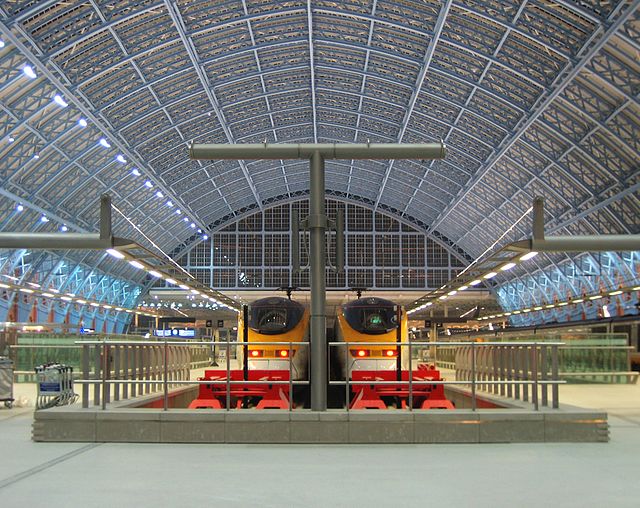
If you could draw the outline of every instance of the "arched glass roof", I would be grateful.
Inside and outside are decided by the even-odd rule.
[[[14,229],[12,210],[18,202],[46,212],[74,230],[96,230],[99,195],[107,190],[122,213],[167,251],[179,252],[191,242],[267,205],[295,199],[308,191],[307,163],[302,161],[190,161],[186,154],[189,141],[224,143],[275,142],[418,142],[444,139],[450,150],[444,161],[327,161],[327,192],[411,222],[474,258],[524,214],[537,194],[546,197],[547,232],[563,234],[640,233],[640,13],[638,0],[344,0],[273,1],[257,0],[148,0],[32,1],[6,0],[0,5],[0,168],[4,229]],[[129,223],[116,214],[116,233],[143,241]],[[521,222],[508,239],[528,235],[528,221]]]

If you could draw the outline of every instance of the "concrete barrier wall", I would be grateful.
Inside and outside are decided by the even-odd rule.
[[[459,410],[373,411],[332,411],[322,412],[300,411],[289,412],[275,410],[219,411],[203,410],[111,409],[107,411],[64,407],[35,412],[32,437],[34,441],[105,442],[224,443],[324,443],[329,444],[366,443],[465,443],[528,442],[608,442],[609,436],[606,413],[580,410],[527,411],[519,409],[498,409],[475,411]]]

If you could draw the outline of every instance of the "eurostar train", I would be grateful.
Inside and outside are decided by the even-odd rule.
[[[290,342],[297,343],[309,341],[309,311],[301,304],[293,300],[282,297],[267,297],[255,301],[249,305],[247,328],[247,362],[249,370],[289,370],[291,364],[292,380],[306,380],[308,369],[309,345],[293,345],[290,349],[288,345],[269,345],[264,342]],[[245,324],[241,314],[238,325],[238,341],[243,342]],[[239,345],[237,353],[240,366],[243,366],[243,355],[245,348]]]
[[[400,342],[408,342],[408,323],[407,314],[393,302],[385,299],[374,297],[363,297],[348,303],[338,308],[334,328],[335,342],[344,342],[348,345],[335,347],[331,357],[338,363],[343,380],[348,375],[351,380],[353,371],[396,371],[399,350],[401,357],[401,367],[404,371],[409,367],[408,347],[397,348],[396,343],[398,339],[398,318],[400,322]],[[382,342],[382,345],[366,344],[366,343]],[[365,343],[359,344],[349,345],[352,343]]]

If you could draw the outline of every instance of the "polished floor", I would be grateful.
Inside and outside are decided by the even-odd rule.
[[[35,443],[30,440],[32,408],[0,409],[0,507],[167,507],[171,506],[206,507],[326,507],[402,507],[409,506],[512,507],[637,507],[640,501],[640,385],[581,385],[562,387],[561,397],[565,404],[609,410],[612,441],[605,444],[535,444],[324,446],[296,445],[196,445]]]

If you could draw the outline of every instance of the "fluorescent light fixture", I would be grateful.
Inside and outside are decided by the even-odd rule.
[[[86,119],[82,118],[81,117],[78,121],[78,125],[81,127],[87,127],[88,123]]]
[[[438,298],[441,300],[443,300],[447,298],[447,296],[445,295],[443,295]]]
[[[186,217],[184,217],[183,220],[185,222],[189,222],[189,219]]]
[[[118,154],[116,157],[116,160],[121,163],[124,164],[126,164],[127,160],[125,158],[122,154]]]
[[[553,304],[548,304],[550,305],[546,305],[545,308],[550,309],[555,307],[555,305]]]
[[[108,309],[114,308],[110,305],[105,305],[107,304],[103,305],[103,308]]]
[[[0,49],[5,47],[5,43],[1,38],[0,41]]]
[[[497,274],[497,272],[489,272],[482,277],[485,279],[490,279],[496,276]]]
[[[513,311],[513,314],[516,315],[521,313],[521,311],[519,310],[515,310],[517,311]]]
[[[465,285],[464,285],[460,287],[459,286],[458,291],[463,291],[467,289],[468,289],[469,286]]]
[[[144,265],[138,261],[136,260],[130,260],[129,263],[132,266],[139,269],[144,269]]]
[[[82,304],[86,304],[87,302],[87,301],[82,299],[78,299],[77,302],[78,303]]]
[[[148,270],[148,273],[152,276],[158,278],[160,278],[162,275],[158,272],[154,270]]]
[[[572,301],[574,302],[572,303],[581,303],[585,300],[583,299],[577,299]]]
[[[38,155],[37,153],[33,155],[33,159],[38,160],[40,158],[39,153]]]
[[[208,235],[204,234],[206,235],[203,235],[202,239],[205,241],[208,240],[209,236],[208,238]]]
[[[37,76],[35,72],[31,66],[27,65],[26,64],[23,68],[23,73],[28,77],[31,79],[35,79]]]
[[[523,311],[523,313],[527,313],[531,312],[531,309],[523,309],[522,313]]]
[[[14,138],[10,136],[8,139],[8,142],[11,143],[15,141],[15,138]]]
[[[44,292],[43,291],[42,296],[49,298],[53,298],[55,296],[52,293]]]
[[[602,295],[595,295],[590,297],[589,296],[589,300],[594,300],[601,299],[602,297]]]
[[[556,304],[559,306],[557,307],[566,306],[568,305],[568,302],[563,302]]]
[[[104,138],[100,138],[99,143],[102,146],[106,148],[110,148],[111,146],[109,142]]]
[[[195,229],[196,226],[195,223],[191,222],[193,223],[190,223],[190,227]]]
[[[148,188],[153,188],[153,185],[151,181],[147,180],[148,181],[145,181],[144,185]]]
[[[164,196],[164,195],[161,191],[157,191],[156,194],[157,197],[159,198],[163,198]]]
[[[41,222],[45,223],[49,222],[49,219],[44,215],[42,215],[40,219]]]
[[[482,281],[479,279],[477,279],[472,281],[468,284],[471,286],[475,286],[481,283]]]
[[[175,280],[171,278],[165,278],[166,282],[168,282],[168,283],[176,285],[177,284],[176,280]]]
[[[123,311],[123,308],[119,307],[116,307],[115,310],[118,311]]]
[[[120,259],[122,259],[126,256],[120,252],[114,249],[107,249],[106,252],[110,255],[114,257]]]
[[[55,103],[64,108],[68,106],[68,104],[59,94],[55,94],[53,99]]]
[[[19,291],[26,293],[33,293],[35,292],[31,289],[25,288],[20,288]]]
[[[202,294],[197,290],[193,289],[192,289],[191,288],[191,293],[198,295]]]
[[[90,306],[97,307],[101,306],[98,303],[92,302],[91,301]]]
[[[181,284],[180,283],[179,287],[184,290],[188,290],[190,288],[187,285]]]
[[[70,301],[68,302],[72,301],[72,298],[67,296],[62,296],[61,299],[65,301]]]
[[[611,296],[615,296],[623,293],[623,291],[619,290],[615,290],[617,291],[613,291],[608,294]]]
[[[57,289],[52,288],[49,290],[53,293],[59,294],[61,292]]]
[[[523,255],[518,259],[521,261],[525,261],[531,259],[537,255],[539,253],[535,251],[531,251]]]
[[[603,316],[607,318],[611,317],[611,315],[607,305],[604,305],[602,308],[603,312]]]
[[[449,292],[448,295],[448,296],[452,296],[458,293],[457,292],[456,290],[455,290],[453,290]]]
[[[535,311],[543,310],[542,309],[543,307],[541,306],[537,306],[532,309]]]
[[[22,212],[24,210],[24,206],[22,204],[18,204],[16,207],[16,211],[18,212]]]
[[[513,262],[508,262],[510,263],[507,263],[500,268],[501,271],[506,271],[516,266],[517,265]]]
[[[40,284],[35,283],[31,282],[28,282],[29,285],[36,288],[40,288],[41,287]]]
[[[179,215],[183,212],[179,209],[177,209],[175,213],[178,215]]]
[[[66,232],[68,231],[68,227],[66,225],[62,225],[60,228],[61,233],[62,232]]]
[[[130,309],[125,309],[125,312],[130,313],[134,312]]]
[[[432,306],[433,304],[433,302],[428,302],[424,305],[427,306]]]
[[[141,176],[141,175],[140,171],[136,168],[133,168],[131,172],[132,175],[137,176]]]
[[[173,207],[174,206],[172,201],[170,200],[166,202],[166,205],[170,207]]]

